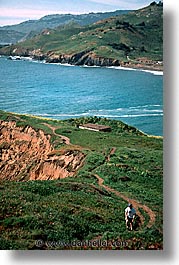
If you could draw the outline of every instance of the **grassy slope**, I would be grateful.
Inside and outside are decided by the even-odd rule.
[[[56,54],[69,54],[78,53],[84,50],[92,49],[95,55],[107,58],[119,59],[125,61],[127,54],[132,60],[141,57],[146,57],[149,59],[158,60],[162,60],[163,54],[163,30],[163,7],[156,5],[148,6],[148,7],[120,16],[113,17],[96,23],[89,26],[81,27],[78,25],[73,25],[60,27],[50,31],[50,34],[41,34],[36,36],[36,37],[9,48],[11,50],[17,47],[24,47],[31,50],[36,49],[40,49],[44,53],[50,52]]]
[[[65,121],[56,121],[30,117],[31,116],[18,115],[7,113],[0,111],[0,120],[16,120],[19,126],[29,125],[37,129],[41,128],[47,133],[52,135],[52,143],[57,143],[58,138],[47,125],[56,126],[56,134],[62,134],[69,137],[72,144],[82,146],[87,154],[85,163],[75,177],[61,180],[51,181],[7,182],[0,182],[1,196],[0,213],[1,211],[0,228],[1,232],[0,245],[0,249],[36,249],[35,240],[42,239],[47,242],[52,241],[58,242],[61,241],[70,242],[74,240],[90,240],[94,239],[115,240],[127,242],[127,246],[121,246],[117,249],[162,249],[162,203],[163,199],[162,188],[163,184],[162,165],[162,139],[148,137],[135,129],[120,122],[97,118],[89,118],[73,119]],[[131,232],[126,231],[124,220],[124,208],[127,206],[125,201],[111,192],[107,192],[104,188],[99,186],[94,174],[97,174],[105,180],[105,184],[131,198],[135,199],[148,206],[156,213],[156,218],[155,223],[151,228],[147,228],[147,224],[149,217],[141,208],[140,212],[145,218],[144,224],[135,231]],[[92,122],[111,125],[112,129],[110,133],[95,132],[77,129],[76,125],[85,122]],[[42,246],[41,249],[63,249],[66,247],[53,245],[51,246]],[[106,158],[114,146],[116,148],[109,161]],[[56,146],[57,151],[65,146],[61,144]]]

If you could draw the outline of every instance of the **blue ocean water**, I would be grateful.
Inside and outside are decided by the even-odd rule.
[[[27,60],[16,60],[18,61],[9,60],[5,57],[0,57],[0,109],[18,113],[26,113],[46,117],[58,119],[66,119],[74,117],[89,116],[98,116],[121,120],[140,129],[146,133],[154,135],[163,135],[163,76],[149,72],[129,70],[125,70],[117,68],[83,67],[53,64],[49,64]]]

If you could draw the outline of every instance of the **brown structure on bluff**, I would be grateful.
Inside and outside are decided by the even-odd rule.
[[[111,131],[111,127],[110,126],[106,126],[97,124],[87,123],[88,124],[79,125],[80,130],[81,129],[85,129],[95,131],[109,132]]]

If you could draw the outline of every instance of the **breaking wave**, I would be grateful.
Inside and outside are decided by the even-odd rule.
[[[96,65],[92,66],[83,65],[79,67],[92,68],[104,68],[120,70],[133,71],[140,71],[153,74],[154,75],[163,75],[163,71],[149,70],[137,68],[124,67],[120,66],[105,66],[107,67],[94,66]],[[47,60],[41,60],[43,61],[33,59],[30,57],[21,57],[22,60],[26,60],[31,61],[37,63],[43,63],[47,64],[56,65],[72,67],[76,66],[77,65],[73,65],[68,63],[49,63],[45,61]]]
[[[72,113],[34,113],[34,115],[52,118],[71,118],[76,117],[91,116],[95,116],[109,118],[122,118],[141,117],[164,116],[163,115],[163,110],[161,105],[145,105],[143,106],[134,106],[127,108],[106,109],[92,110],[88,110],[84,112]]]

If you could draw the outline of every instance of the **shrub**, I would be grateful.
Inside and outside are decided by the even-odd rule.
[[[101,154],[96,152],[92,152],[94,153],[89,153],[86,158],[85,163],[85,169],[86,171],[90,171],[101,165],[105,162],[105,158],[104,155]]]

